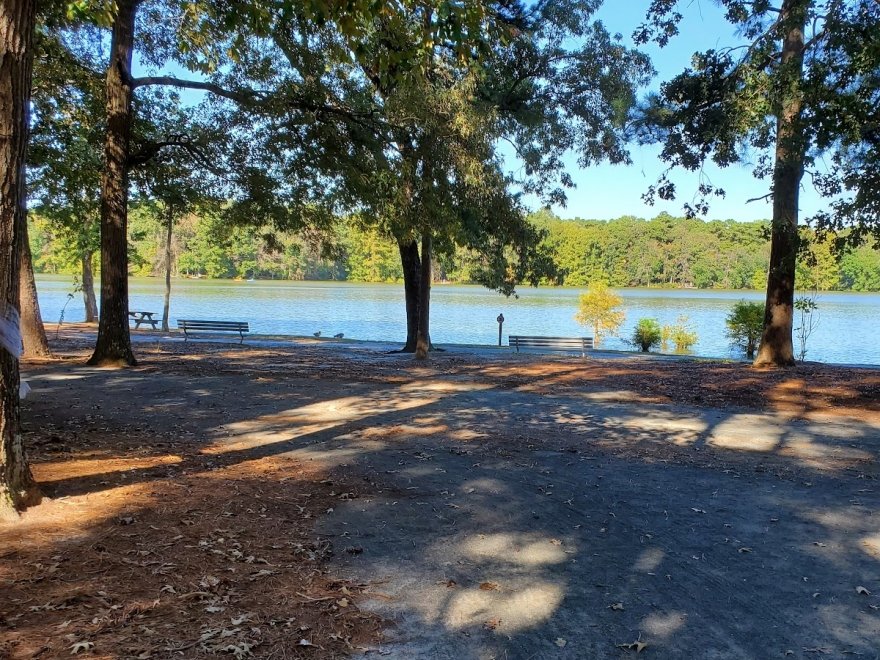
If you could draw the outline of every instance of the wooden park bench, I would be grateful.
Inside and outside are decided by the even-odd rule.
[[[243,342],[244,333],[250,332],[248,322],[207,320],[188,320],[178,319],[178,328],[184,331],[186,342],[190,332],[194,331],[203,332],[236,332],[240,334],[240,343]]]
[[[589,337],[555,337],[533,336],[525,336],[509,335],[509,344],[515,347],[518,353],[520,348],[529,349],[534,349],[564,351],[580,351],[583,358],[587,351],[593,349],[593,338]]]
[[[153,330],[156,330],[160,321],[159,319],[154,319],[153,317],[157,312],[139,311],[129,311],[128,314],[135,323],[135,329],[139,329],[141,324],[149,324]]]

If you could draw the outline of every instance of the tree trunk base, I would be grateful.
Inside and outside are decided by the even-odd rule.
[[[416,346],[408,343],[404,347],[390,352],[393,353],[398,353],[413,354],[417,352]],[[428,352],[445,352],[446,349],[436,346],[432,342],[428,348]]]
[[[764,356],[763,358],[759,352],[758,357],[753,361],[752,366],[758,368],[790,368],[796,366],[797,362],[793,359],[789,360],[778,360],[771,357]]]
[[[16,434],[10,441],[8,446],[3,449],[4,455],[0,470],[0,520],[15,521],[19,516],[21,511],[25,508],[39,504],[42,500],[42,494],[34,479],[26,459],[23,442],[20,435]]]
[[[129,357],[101,356],[94,355],[85,363],[89,366],[94,366],[108,368],[121,368],[137,366],[137,360],[132,356]]]
[[[35,484],[31,484],[30,486],[13,494],[8,489],[0,489],[0,521],[7,522],[13,522],[19,519],[22,511],[26,509],[37,505],[41,503],[43,499],[42,493]]]
[[[131,349],[130,343],[123,340],[115,341],[102,340],[101,334],[99,329],[99,337],[93,354],[86,364],[89,366],[94,366],[116,368],[128,367],[137,365],[137,361]]]

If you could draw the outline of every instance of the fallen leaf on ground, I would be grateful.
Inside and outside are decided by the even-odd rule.
[[[554,640],[555,645],[561,648],[565,647],[568,641],[563,638],[556,638],[555,642]]]
[[[93,649],[95,645],[93,642],[85,641],[76,641],[70,648],[71,654],[73,655],[77,654],[81,651],[87,651]]]
[[[624,606],[622,602],[617,602],[619,603],[614,603],[609,606],[610,609],[616,611],[622,611],[624,610]]]
[[[627,650],[635,650],[637,654],[649,646],[646,643],[639,640],[633,641],[635,642],[624,644],[617,644],[616,647]]]
[[[857,586],[856,589],[856,593],[860,595],[870,595],[871,593],[868,589],[863,586]]]
[[[483,582],[479,584],[479,589],[485,591],[493,591],[499,589],[499,585],[494,582]]]

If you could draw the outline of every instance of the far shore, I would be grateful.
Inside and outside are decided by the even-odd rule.
[[[172,277],[172,283],[189,284],[193,283],[218,284],[231,283],[245,285],[259,284],[263,285],[324,286],[374,286],[403,287],[403,280],[377,282],[342,280],[272,279],[214,278],[178,275]],[[652,291],[660,293],[678,292],[695,293],[727,293],[754,296],[763,296],[766,292],[762,289],[740,289],[653,285],[646,286],[609,287],[618,291]],[[586,283],[575,285],[556,285],[544,284],[534,287],[524,285],[517,287],[517,291],[551,290],[576,292],[585,290],[590,286]],[[819,295],[836,295],[877,296],[880,291],[859,291],[848,289],[819,290]],[[459,287],[486,290],[482,284],[468,282],[438,281],[433,283],[431,287]],[[37,280],[66,281],[73,282],[74,273],[35,273]],[[164,275],[130,275],[128,280],[164,283]],[[798,291],[797,294],[806,294],[810,291]],[[96,296],[99,290],[96,284]]]

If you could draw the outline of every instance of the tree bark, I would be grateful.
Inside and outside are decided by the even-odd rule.
[[[19,302],[20,228],[26,217],[25,168],[29,123],[29,105],[32,69],[35,4],[33,0],[4,0],[0,15],[0,313],[13,324],[5,334],[13,339],[8,348],[0,347],[0,519],[16,519],[19,509],[39,501],[40,495],[28,465],[20,430],[19,369],[15,329]]]
[[[19,276],[19,290],[21,314],[21,331],[23,346],[23,354],[28,357],[49,357],[51,354],[40,310],[35,281],[31,249],[29,244],[26,212],[21,215],[21,222],[19,226],[20,271]]]
[[[169,316],[171,289],[172,257],[172,240],[174,213],[172,208],[169,204],[166,208],[166,229],[165,252],[165,290],[162,321],[162,331],[169,332]]]
[[[421,264],[418,243],[412,239],[404,242],[398,242],[404,279],[407,325],[407,334],[406,343],[401,352],[415,353],[419,322],[419,294],[421,274]]]
[[[759,351],[754,362],[755,366],[790,366],[795,364],[792,337],[796,261],[799,241],[798,230],[798,208],[800,184],[804,169],[805,139],[802,117],[803,104],[802,93],[804,50],[804,32],[809,0],[785,0],[782,5],[780,18],[784,33],[778,84],[781,90],[777,119],[776,147],[773,180],[773,214],[771,232],[771,252],[769,266],[764,325]]]
[[[421,271],[419,281],[419,295],[418,324],[415,357],[419,359],[426,359],[431,348],[429,323],[430,319],[430,292],[432,280],[432,246],[431,235],[427,232],[423,232],[421,243]]]
[[[97,344],[88,365],[124,366],[137,364],[131,348],[128,314],[128,276],[127,233],[128,165],[132,119],[132,101],[131,70],[137,0],[119,0],[112,35],[110,61],[106,78],[106,104],[107,124],[101,202],[101,303]]]
[[[94,323],[98,321],[98,309],[94,289],[93,262],[93,251],[84,251],[81,258],[82,264],[82,289],[85,311],[85,323]]]

